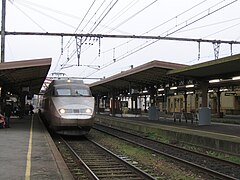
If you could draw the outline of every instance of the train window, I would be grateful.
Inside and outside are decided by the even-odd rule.
[[[90,91],[87,89],[74,89],[73,93],[75,93],[72,95],[79,96],[90,96]]]
[[[56,95],[61,96],[70,96],[71,94],[71,89],[56,89]]]

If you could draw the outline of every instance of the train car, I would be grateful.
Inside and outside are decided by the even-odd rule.
[[[84,81],[77,79],[61,79],[57,80],[53,80],[48,87],[44,95],[42,104],[41,113],[46,121],[49,128],[55,131],[56,133],[64,135],[86,135],[90,130],[94,123],[95,111],[95,103],[94,98],[92,95],[89,87],[82,82]]]

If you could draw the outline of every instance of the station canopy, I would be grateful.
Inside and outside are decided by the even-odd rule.
[[[125,90],[127,91],[131,89],[142,89],[152,86],[162,87],[166,87],[166,85],[178,84],[180,82],[186,83],[189,81],[196,83],[203,81],[208,82],[215,79],[219,80],[218,83],[209,83],[209,87],[219,87],[240,85],[239,80],[233,80],[233,76],[234,77],[240,76],[240,54],[231,56],[230,56],[190,66],[186,65],[155,60],[137,67],[120,73],[102,80],[98,81],[89,85],[94,95],[103,95],[112,92],[116,93]]]
[[[120,73],[105,79],[103,79],[94,83],[90,84],[90,87],[94,95],[97,94],[105,94],[112,91],[117,91],[119,92],[123,90],[136,89],[140,90],[153,85],[162,84],[177,81],[176,77],[173,75],[167,75],[166,73],[170,70],[182,68],[187,67],[187,65],[180,64],[161,61],[155,60],[150,62],[134,68],[126,71],[123,71]]]
[[[185,68],[175,69],[167,72],[167,75],[185,78],[186,79],[193,79],[197,81],[203,81],[207,82],[212,81],[217,83],[211,83],[210,82],[209,87],[220,87],[227,86],[240,85],[239,81],[240,79],[240,54],[236,54],[238,55],[234,55],[214,60],[186,67]],[[235,79],[234,81],[234,77],[238,77]]]
[[[15,61],[0,63],[0,85],[6,92],[10,92],[14,94],[20,95],[24,91],[28,92],[33,95],[33,94],[37,94],[39,93],[41,88],[50,68],[52,59],[50,58],[46,58],[42,59],[37,59],[29,60]]]

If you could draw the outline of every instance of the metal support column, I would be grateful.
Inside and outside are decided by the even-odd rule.
[[[223,115],[221,112],[221,99],[220,101],[221,97],[220,99],[221,95],[221,92],[219,88],[218,89],[217,93],[216,91],[217,97],[217,111],[218,117],[221,117],[222,119]]]
[[[202,95],[202,105],[199,109],[199,125],[210,125],[211,123],[211,110],[208,106],[208,82],[201,82],[200,87],[201,85]]]
[[[220,42],[215,42],[213,43],[214,53],[215,59],[218,59],[219,55],[220,46]]]
[[[4,63],[5,61],[5,25],[6,9],[6,0],[2,0],[2,15],[1,30],[1,63]]]

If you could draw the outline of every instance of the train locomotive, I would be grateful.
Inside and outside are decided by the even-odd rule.
[[[43,97],[41,113],[46,121],[49,128],[59,134],[64,135],[86,135],[90,130],[94,123],[95,111],[95,103],[94,98],[92,95],[89,87],[82,82],[84,81],[77,79],[60,79],[56,80],[53,80],[48,87]]]

